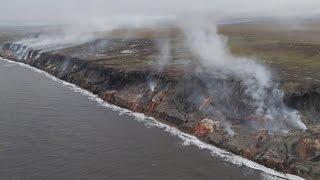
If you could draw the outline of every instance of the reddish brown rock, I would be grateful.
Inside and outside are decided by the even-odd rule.
[[[141,95],[137,95],[131,94],[128,99],[127,102],[127,107],[132,110],[138,112],[142,111],[141,110],[140,106],[139,103],[140,105],[140,100],[142,96]]]
[[[164,96],[165,98],[165,93],[161,91],[162,92],[160,92],[154,96],[151,102],[148,107],[148,109],[150,112],[154,112],[159,105],[160,105],[163,100]]]
[[[262,147],[267,141],[269,137],[269,134],[267,130],[266,129],[262,129],[260,130],[256,133],[253,134],[254,137],[253,137],[256,143],[255,146],[258,148]]]
[[[208,120],[207,118],[202,120],[195,126],[194,130],[194,134],[197,136],[201,137],[205,137],[214,132],[215,131],[220,129],[220,122],[209,119]]]
[[[10,57],[15,55],[11,52],[12,51],[6,50],[4,51],[3,52],[3,56],[6,57]]]
[[[242,155],[247,158],[249,159],[253,159],[258,153],[259,152],[257,148],[251,147],[250,148],[246,148],[242,150]]]
[[[264,156],[265,158],[265,162],[264,162],[266,166],[275,168],[275,169],[283,171],[285,170],[285,160],[279,158],[271,152],[267,152]]]
[[[297,148],[296,146],[296,151],[299,158],[301,158],[305,160],[313,156],[312,143],[312,141],[308,138],[301,138],[298,143]]]
[[[102,100],[105,100],[109,102],[113,102],[114,101],[114,97],[117,92],[118,91],[112,90],[108,91],[107,91],[104,93],[102,98],[104,99]]]

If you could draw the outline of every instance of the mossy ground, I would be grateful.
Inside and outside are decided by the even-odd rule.
[[[313,21],[298,23],[254,23],[227,25],[221,26],[219,30],[221,34],[228,36],[229,40],[230,51],[235,55],[245,57],[252,57],[258,61],[265,63],[277,71],[280,75],[282,80],[289,81],[294,81],[316,83],[320,83],[320,34],[320,23]]]

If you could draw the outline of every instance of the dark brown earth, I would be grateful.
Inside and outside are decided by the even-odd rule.
[[[320,87],[317,81],[318,73],[316,73],[317,67],[308,63],[301,65],[302,61],[308,61],[303,57],[308,57],[315,64],[319,63],[318,53],[319,47],[315,41],[311,44],[281,39],[286,33],[278,29],[278,35],[275,30],[278,25],[273,25],[271,36],[263,24],[220,26],[220,32],[228,36],[232,52],[240,56],[253,56],[261,58],[267,62],[273,70],[285,93],[284,101],[287,105],[300,111],[308,128],[305,132],[298,130],[293,130],[286,134],[271,134],[265,129],[255,129],[248,125],[247,121],[257,121],[250,107],[242,101],[245,97],[243,84],[239,81],[231,78],[223,79],[202,74],[200,77],[194,70],[202,66],[182,45],[180,36],[170,31],[162,34],[145,37],[135,37],[123,38],[120,33],[115,36],[102,38],[85,44],[40,54],[37,50],[29,49],[23,58],[18,56],[19,52],[24,51],[27,47],[20,44],[7,44],[2,47],[1,56],[13,60],[22,62],[43,70],[63,80],[73,83],[98,95],[103,99],[113,104],[152,116],[158,120],[176,127],[183,131],[194,135],[204,141],[282,172],[295,174],[308,179],[320,179]],[[159,60],[159,44],[168,41],[172,57],[171,61],[162,66]],[[236,135],[230,136],[217,115],[217,110],[231,122]],[[288,52],[293,57],[292,61],[286,61]],[[229,90],[233,93],[222,93]],[[150,84],[155,84],[154,89]],[[211,91],[214,86],[216,91]],[[297,77],[291,77],[294,73]]]

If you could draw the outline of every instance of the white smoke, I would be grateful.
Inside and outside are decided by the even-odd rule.
[[[153,92],[154,92],[156,88],[157,84],[154,80],[150,80],[148,81],[149,89]]]
[[[159,56],[156,62],[157,68],[158,70],[162,71],[165,66],[165,65],[169,64],[172,60],[172,56],[170,50],[170,40],[168,39],[160,39],[160,43],[159,41],[158,46],[160,51]]]
[[[133,16],[117,15],[119,16],[109,16],[107,19],[103,18],[94,18],[89,21],[85,21],[78,24],[70,24],[62,26],[58,26],[58,28],[49,28],[44,30],[36,37],[28,37],[16,42],[18,44],[22,44],[27,46],[33,49],[41,49],[42,52],[57,50],[74,46],[92,41],[103,37],[107,37],[107,33],[117,29],[125,29],[148,28],[156,28],[160,26],[164,26],[168,24],[175,17],[169,16],[141,16],[137,15]],[[126,33],[130,33],[129,31]]]
[[[282,101],[283,97],[283,92],[278,88],[277,84],[272,81],[272,77],[270,71],[265,66],[258,64],[255,60],[247,58],[241,58],[232,56],[227,47],[227,39],[217,33],[217,24],[209,17],[207,18],[201,17],[199,18],[189,19],[189,21],[181,21],[181,27],[187,39],[187,42],[191,50],[199,59],[206,69],[208,73],[218,74],[228,76],[239,79],[243,82],[246,88],[246,92],[252,99],[253,104],[256,108],[256,116],[263,121],[263,126],[272,132],[273,131],[285,131],[289,128],[293,127],[305,130],[306,126],[301,120],[299,114],[295,111],[286,107]]]
[[[80,34],[71,34],[67,35],[61,34],[63,35],[40,35],[39,37],[33,38],[22,39],[22,40],[15,42],[18,44],[22,44],[34,49],[40,50],[44,52],[48,51],[57,50],[73,46],[94,40],[93,36],[89,34],[85,34],[81,36]]]
[[[157,72],[162,72],[166,65],[169,64],[172,60],[172,56],[170,50],[170,39],[164,38],[166,39],[160,39],[157,45],[158,45],[159,53],[158,58],[154,61],[156,62],[150,62],[150,64],[154,70],[159,71]],[[152,78],[148,80],[149,89],[153,92],[154,92],[157,86],[157,82],[153,79]]]

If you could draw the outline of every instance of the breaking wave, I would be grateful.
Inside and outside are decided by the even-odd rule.
[[[174,127],[159,122],[153,118],[145,115],[141,113],[133,112],[127,109],[121,108],[117,106],[108,103],[103,100],[96,95],[75,85],[59,79],[56,77],[44,71],[23,63],[1,58],[0,59],[13,64],[19,65],[25,68],[27,68],[44,76],[69,88],[75,92],[79,93],[82,95],[87,96],[89,100],[92,100],[96,102],[100,105],[114,111],[119,112],[119,115],[127,115],[133,117],[137,121],[144,124],[147,127],[154,127],[159,128],[179,138],[184,146],[194,145],[200,149],[209,150],[212,156],[220,158],[237,166],[245,166],[256,170],[261,171],[261,177],[267,180],[282,179],[299,180],[303,179],[294,175],[288,174],[284,174],[244,158],[213,146],[201,141],[196,137],[192,135],[183,132]]]

